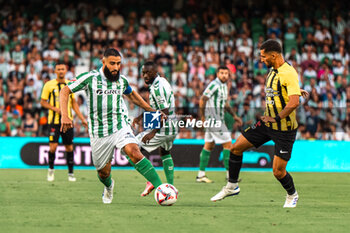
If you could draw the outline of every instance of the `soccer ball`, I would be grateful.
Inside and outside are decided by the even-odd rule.
[[[161,185],[157,187],[157,188],[155,191],[155,199],[157,203],[163,206],[169,206],[174,204],[177,200],[178,195],[178,191],[173,185],[166,183],[165,183]]]

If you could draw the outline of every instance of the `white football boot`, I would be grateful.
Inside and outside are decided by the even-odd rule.
[[[207,177],[208,176],[204,176],[198,177],[197,175],[196,180],[196,182],[203,183],[212,183],[214,182]]]
[[[47,181],[51,182],[54,181],[54,169],[48,169],[47,180]]]
[[[225,186],[224,186],[221,191],[211,198],[210,200],[214,202],[222,200],[226,197],[230,196],[237,195],[240,193],[240,189],[238,185],[236,188],[232,189],[230,189]]]
[[[297,204],[299,197],[297,192],[295,192],[295,193],[291,195],[287,194],[285,203],[283,207],[284,208],[295,208]]]
[[[76,178],[73,173],[69,173],[68,176],[68,181],[73,182],[77,181],[76,180]]]
[[[113,179],[112,178],[112,183],[110,187],[107,188],[105,185],[104,190],[102,196],[102,200],[104,204],[108,204],[112,203],[113,197],[114,183],[115,183]]]

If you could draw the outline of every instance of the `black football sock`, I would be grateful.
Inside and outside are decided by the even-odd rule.
[[[49,167],[50,169],[54,169],[55,154],[56,153],[53,153],[49,152]]]
[[[72,174],[73,172],[74,159],[74,155],[73,152],[66,152],[66,157],[67,161],[68,169],[69,174]]]
[[[229,177],[228,181],[231,183],[237,183],[238,181],[239,174],[242,164],[242,159],[243,155],[241,156],[236,155],[232,153],[230,153],[229,166]]]
[[[291,175],[287,172],[285,176],[281,179],[279,179],[279,181],[283,187],[287,192],[290,195],[294,194],[296,191],[294,185],[293,179]]]

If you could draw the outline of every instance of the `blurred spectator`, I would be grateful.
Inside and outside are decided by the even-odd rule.
[[[215,78],[215,69],[224,63],[231,70],[231,78],[228,82],[230,103],[248,119],[255,119],[260,112],[250,113],[253,108],[264,107],[264,91],[265,75],[269,70],[260,60],[260,45],[267,39],[275,39],[283,45],[285,60],[298,71],[301,87],[310,92],[309,101],[303,99],[298,111],[301,125],[298,135],[300,139],[314,138],[319,139],[350,140],[350,75],[349,71],[350,23],[350,13],[346,12],[346,1],[329,6],[306,17],[304,10],[305,3],[299,0],[295,1],[293,11],[285,8],[284,3],[266,9],[257,4],[253,6],[248,1],[232,8],[217,7],[225,5],[220,0],[214,4],[191,2],[185,5],[180,1],[175,3],[176,8],[166,9],[162,3],[149,10],[141,11],[136,7],[131,11],[125,1],[113,1],[107,5],[95,2],[66,3],[57,1],[48,3],[34,13],[29,11],[22,15],[16,1],[2,8],[3,15],[0,30],[0,118],[9,122],[0,121],[0,130],[2,135],[25,135],[20,123],[22,114],[18,109],[23,108],[25,113],[29,112],[38,125],[38,135],[43,135],[47,118],[41,109],[38,100],[43,84],[56,77],[53,68],[57,61],[63,61],[68,67],[67,78],[72,79],[86,70],[102,67],[101,58],[106,47],[113,47],[119,49],[123,56],[121,73],[128,77],[130,85],[144,93],[146,88],[140,76],[139,69],[147,59],[155,60],[159,66],[159,74],[171,80],[177,105],[177,112],[181,114],[191,114],[197,118],[199,98],[209,81]],[[181,130],[179,137],[203,137],[203,133],[195,130]],[[79,121],[75,121],[75,129],[82,136],[87,136]],[[131,105],[129,113],[134,114],[140,110]],[[86,108],[83,95],[80,104],[81,108]],[[308,4],[310,8],[318,6],[316,2]],[[315,129],[315,117],[318,117],[318,125]],[[229,130],[238,130],[234,126]]]
[[[118,14],[118,13],[117,9],[112,9],[112,13],[107,17],[106,25],[111,29],[115,31],[118,30],[120,30],[124,25],[124,19],[122,15]]]
[[[34,137],[37,135],[38,129],[38,124],[34,117],[31,113],[27,112],[26,114],[25,112],[25,118],[22,123],[21,128],[18,134],[19,136],[26,137]]]
[[[10,122],[8,120],[7,113],[5,112],[0,112],[0,117],[1,115],[0,122],[0,135],[4,137],[5,136],[11,136],[11,131]]]

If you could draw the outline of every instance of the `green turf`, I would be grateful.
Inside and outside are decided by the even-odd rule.
[[[101,197],[103,186],[97,179],[95,171],[76,171],[78,182],[69,184],[65,170],[56,170],[56,180],[52,183],[46,182],[46,170],[0,170],[0,232],[28,232],[32,233],[63,232],[173,232],[283,232],[349,232],[350,226],[350,203],[349,199],[350,187],[350,174],[344,173],[292,173],[300,198],[297,209],[283,209],[285,193],[281,186],[274,178],[271,172],[263,172],[259,173],[245,172],[241,174],[242,181],[240,185],[241,193],[235,197],[230,197],[220,202],[213,203],[208,200],[225,184],[223,172],[207,172],[208,176],[216,182],[212,184],[199,184],[194,182],[196,172],[175,172],[175,185],[179,191],[179,198],[176,204],[170,207],[162,207],[155,203],[153,194],[147,197],[139,196],[144,187],[144,180],[136,171],[114,170],[113,177],[116,181],[116,193],[112,204],[106,205],[102,204]],[[164,179],[163,172],[159,172]]]

